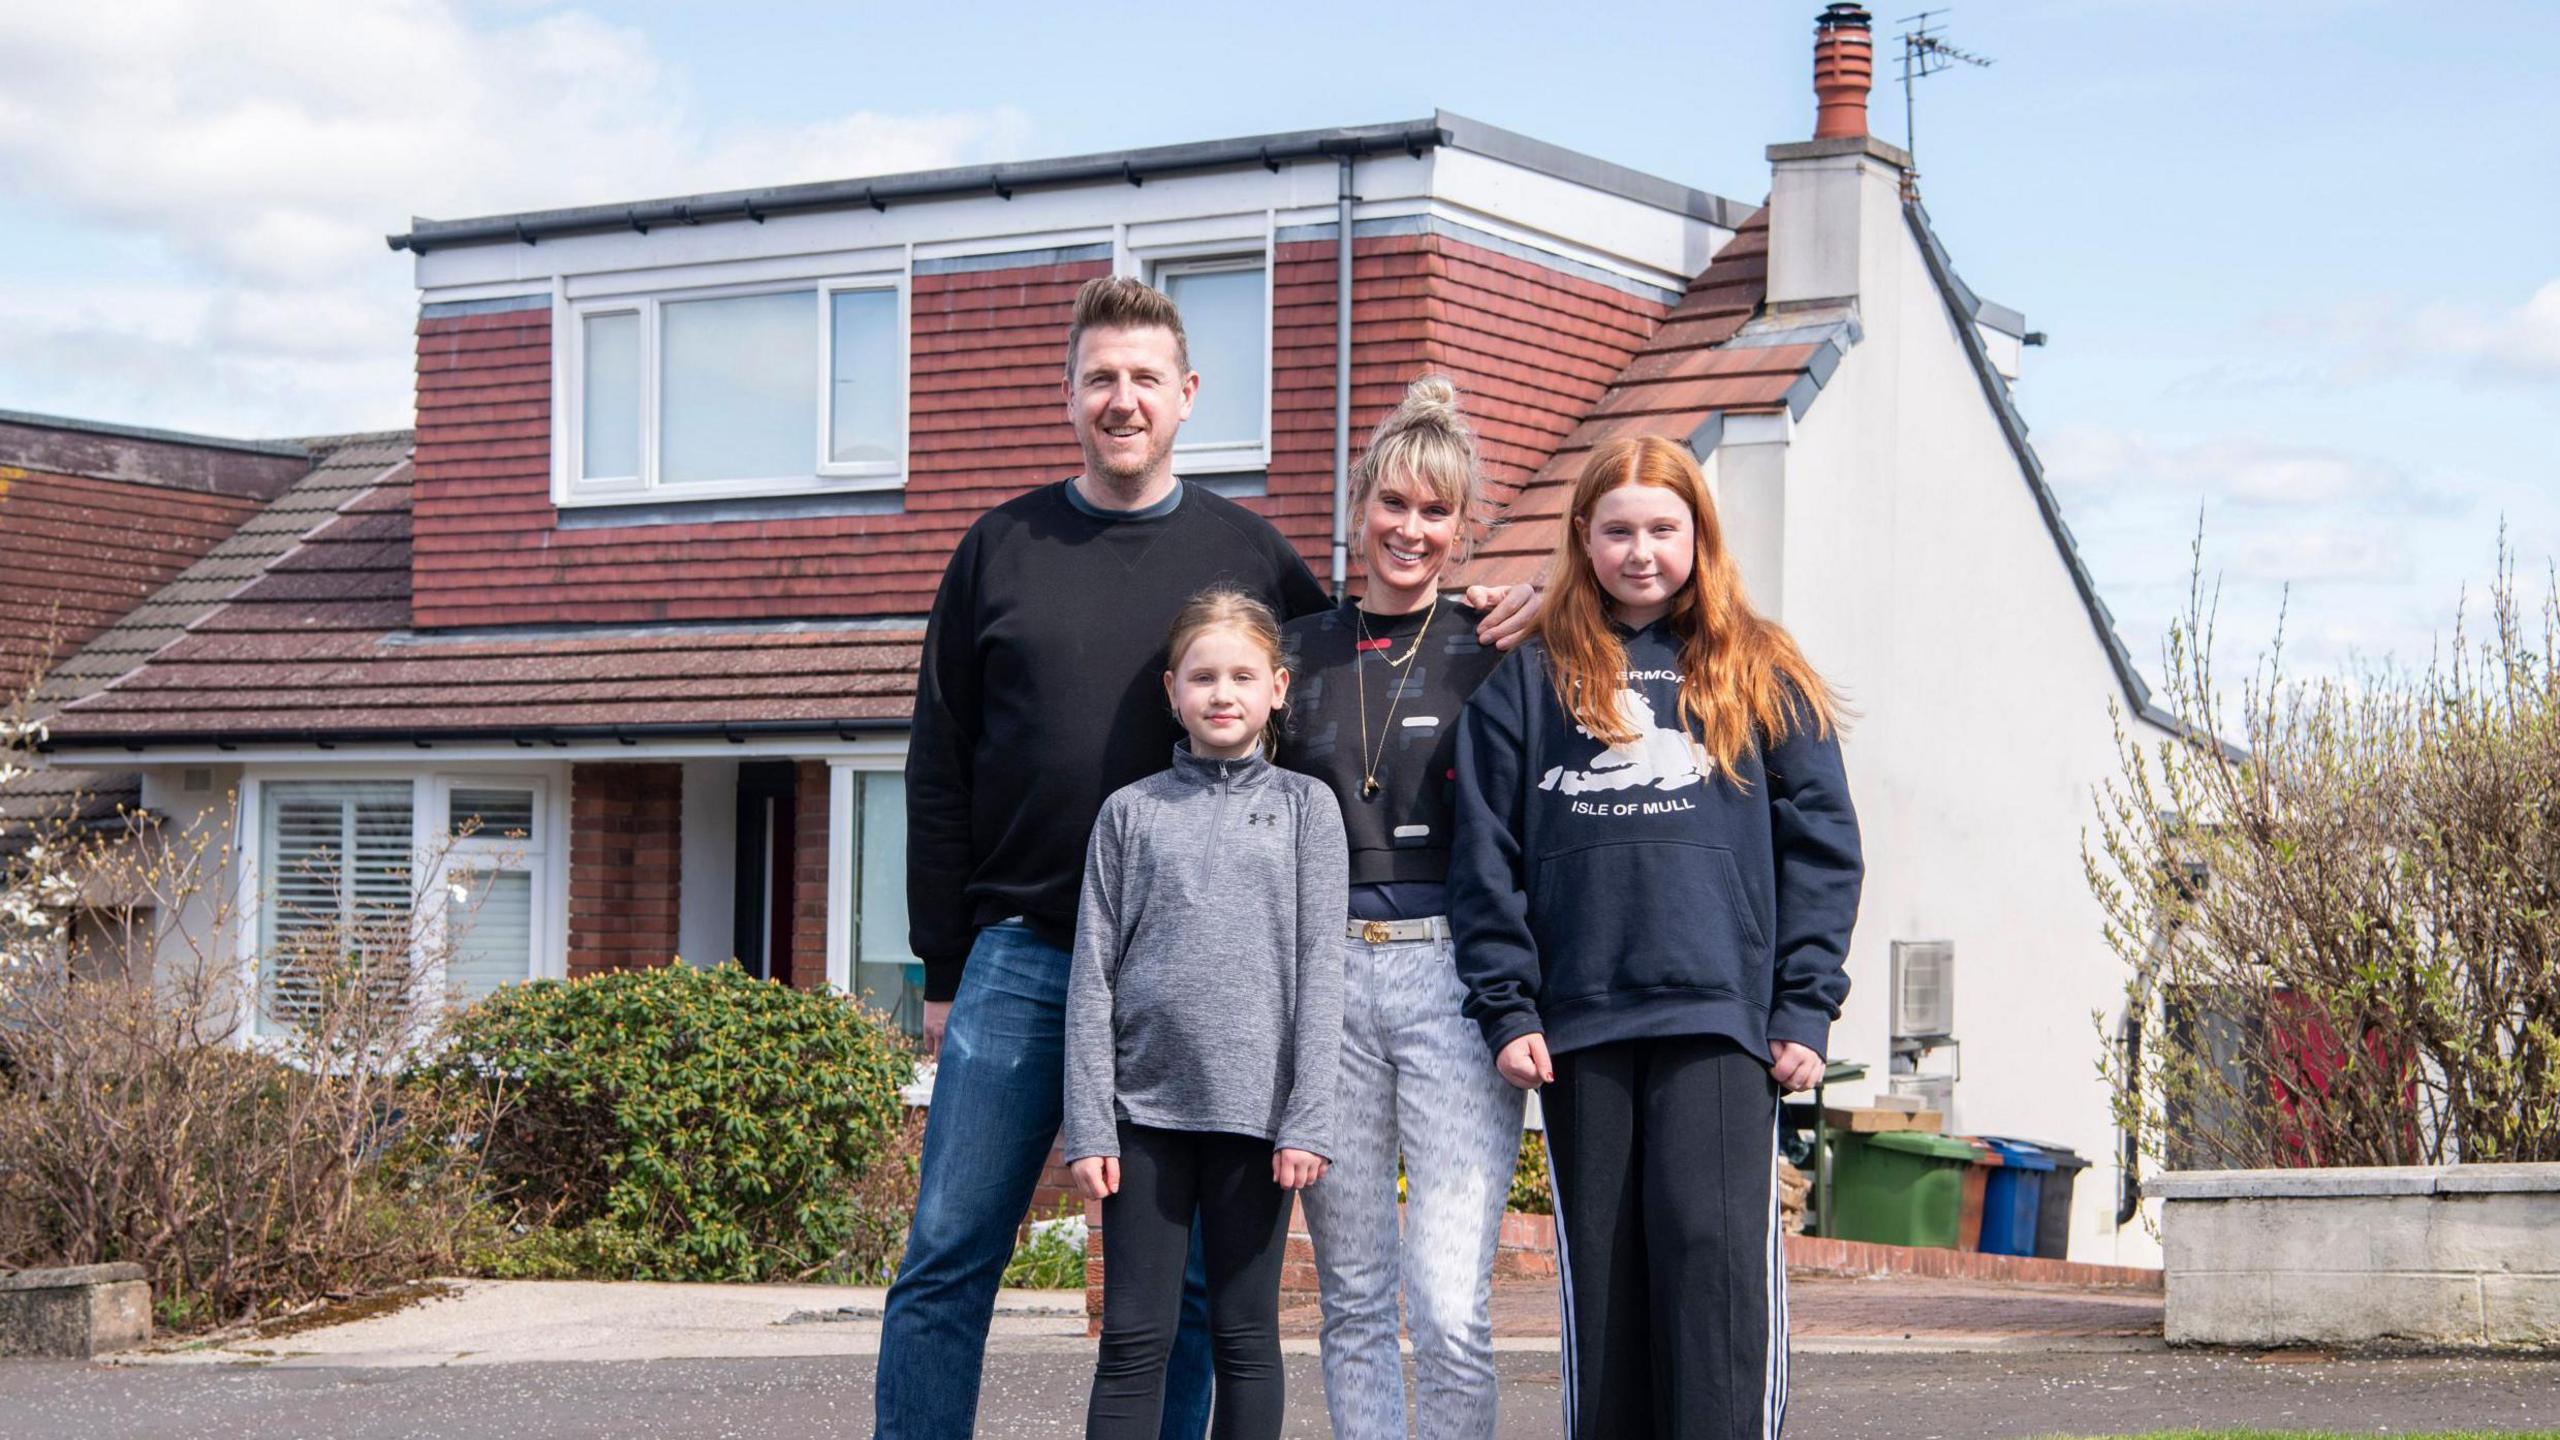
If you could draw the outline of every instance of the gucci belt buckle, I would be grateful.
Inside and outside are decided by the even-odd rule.
[[[1361,936],[1364,942],[1374,946],[1388,943],[1390,939],[1390,928],[1384,921],[1370,920],[1363,922]]]

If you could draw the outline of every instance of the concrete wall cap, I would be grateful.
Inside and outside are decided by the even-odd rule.
[[[107,1264],[24,1270],[0,1275],[0,1292],[71,1289],[100,1284],[141,1281],[147,1278],[144,1268],[137,1263],[120,1262]]]
[[[2167,1200],[2345,1197],[2387,1195],[2424,1195],[2434,1193],[2441,1167],[2344,1167],[2324,1169],[2274,1169],[2174,1172],[2153,1177],[2143,1186],[2145,1196]]]
[[[2443,1168],[2437,1187],[2439,1193],[2497,1193],[2560,1192],[2560,1162],[2457,1165]]]
[[[2455,1194],[2560,1192],[2560,1162],[2403,1167],[2360,1167],[2174,1172],[2156,1176],[2143,1183],[2146,1197],[2170,1200],[2260,1199]]]

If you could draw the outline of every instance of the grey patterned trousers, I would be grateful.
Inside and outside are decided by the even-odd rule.
[[[1381,945],[1344,941],[1345,1043],[1335,1121],[1336,1151],[1326,1177],[1304,1195],[1320,1278],[1324,1383],[1334,1432],[1345,1440],[1403,1440],[1408,1404],[1398,1343],[1400,1286],[1415,1357],[1416,1434],[1424,1440],[1490,1440],[1495,1432],[1497,1385],[1491,1346],[1490,1271],[1522,1129],[1524,1094],[1499,1077],[1477,1027],[1460,1014],[1462,991],[1449,941],[1422,940]],[[1409,1196],[1399,1233],[1397,1172],[1401,1152]]]

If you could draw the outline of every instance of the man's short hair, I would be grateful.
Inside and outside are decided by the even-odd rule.
[[[1073,383],[1081,338],[1089,328],[1161,328],[1169,331],[1176,342],[1178,368],[1184,375],[1190,372],[1186,335],[1177,305],[1162,292],[1132,277],[1108,276],[1088,281],[1078,292],[1068,342],[1068,380]]]

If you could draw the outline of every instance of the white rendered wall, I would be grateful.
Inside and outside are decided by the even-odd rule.
[[[2112,1025],[2121,1008],[2124,971],[2102,940],[2102,917],[2082,875],[2082,834],[2095,818],[2095,787],[2117,768],[2108,705],[2124,695],[1898,209],[1866,215],[1859,297],[1865,332],[1795,429],[1785,484],[1783,619],[1854,709],[1845,752],[1866,846],[1867,882],[1850,964],[1854,988],[1830,1047],[1835,1058],[1864,1060],[1879,1091],[1887,1074],[1889,950],[1893,940],[1950,939],[1956,954],[1956,1033],[1963,1046],[1956,1121],[1966,1131],[2068,1143],[2093,1164],[2077,1181],[2070,1253],[2074,1260],[2155,1265],[2159,1249],[2140,1226],[2116,1227],[2118,1138],[2097,1066],[2104,1040],[2092,1010]]]
[[[168,984],[195,964],[230,965],[235,954],[236,935],[216,933],[221,909],[237,891],[237,857],[229,854],[241,771],[239,765],[196,767],[210,772],[210,788],[193,792],[182,789],[185,766],[142,769],[139,802],[145,811],[163,816],[172,853],[197,858],[178,873],[164,869],[156,887],[164,896],[181,900],[177,907],[155,906],[151,968],[156,983]],[[205,840],[200,853],[194,848],[194,836]]]
[[[737,762],[723,759],[689,759],[682,763],[678,956],[697,966],[713,966],[734,957],[735,841]]]

